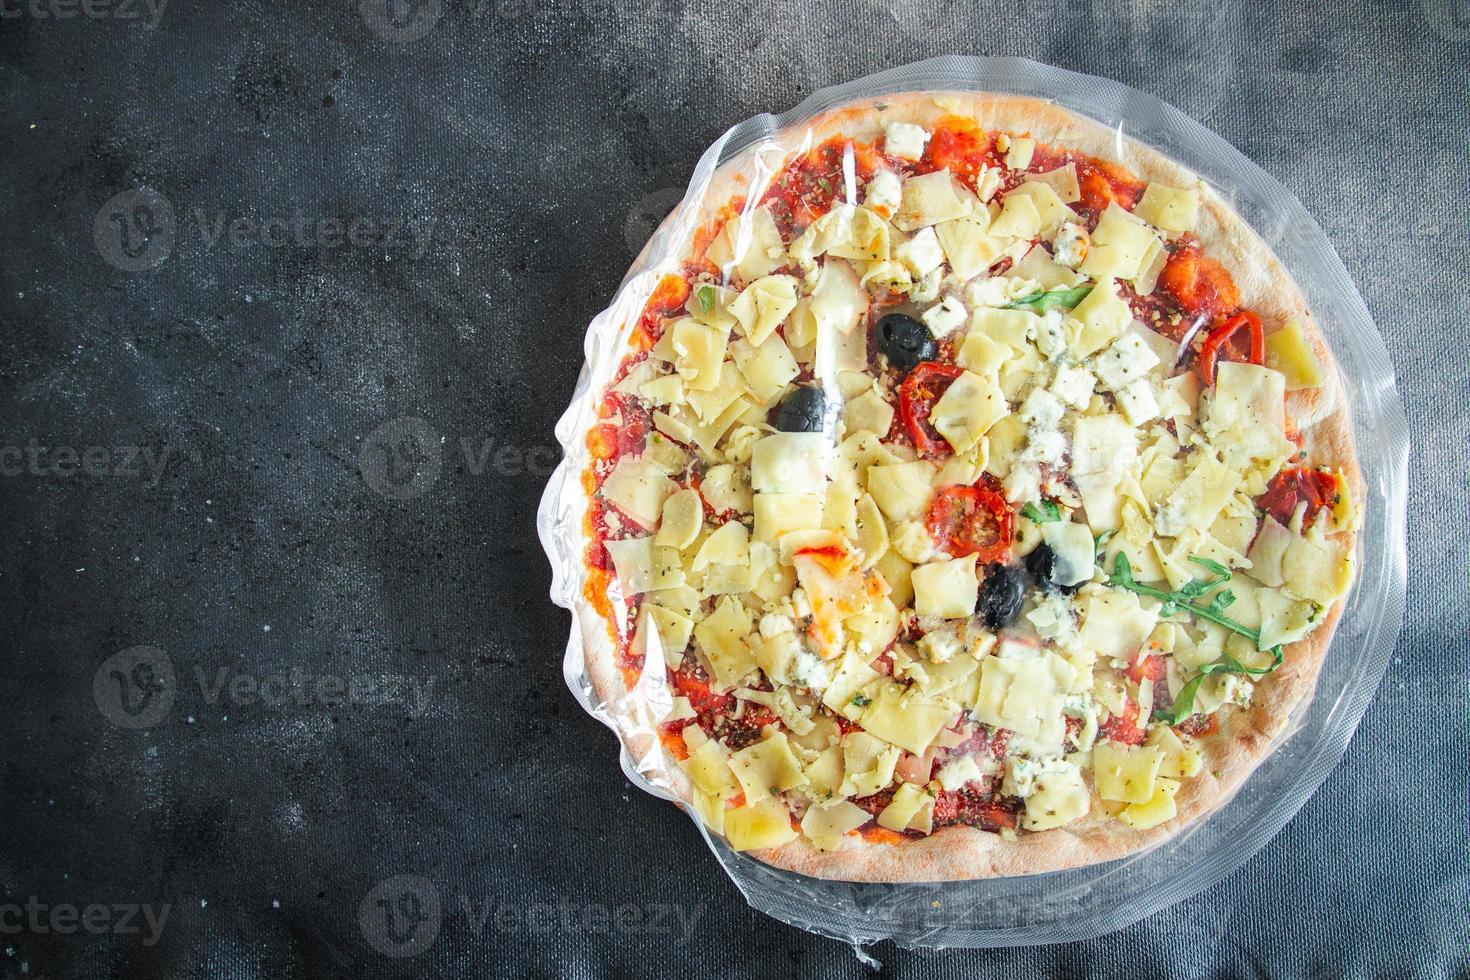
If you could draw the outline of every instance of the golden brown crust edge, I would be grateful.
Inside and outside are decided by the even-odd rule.
[[[1282,666],[1256,688],[1252,706],[1221,716],[1220,731],[1201,740],[1206,762],[1200,774],[1185,783],[1177,798],[1178,816],[1152,829],[1136,831],[1098,812],[1075,826],[1006,839],[971,827],[953,827],[896,846],[853,838],[839,851],[821,852],[803,838],[751,855],[770,865],[819,878],[865,882],[943,881],[1039,874],[1119,859],[1154,847],[1181,833],[1228,801],[1277,744],[1296,710],[1314,689],[1345,600],[1334,605],[1313,635],[1287,648]],[[1096,122],[1054,104],[1030,97],[960,92],[925,92],[881,97],[837,108],[782,133],[784,152],[843,133],[870,140],[891,120],[931,123],[951,114],[972,116],[986,129],[1020,133],[1123,164],[1139,178],[1183,186],[1194,183],[1198,176],[1158,152]],[[1261,312],[1269,324],[1297,319],[1327,370],[1322,388],[1288,395],[1289,410],[1306,438],[1309,456],[1342,467],[1360,503],[1364,493],[1347,406],[1335,361],[1299,287],[1267,245],[1216,193],[1205,185],[1197,233],[1206,251],[1232,271],[1244,304]],[[578,589],[576,614],[588,673],[598,697],[640,769],[651,781],[687,801],[688,778],[662,748],[654,730],[635,721],[604,620]],[[745,192],[741,169],[750,161],[747,153],[726,162],[714,175],[700,205],[702,222],[730,197]]]

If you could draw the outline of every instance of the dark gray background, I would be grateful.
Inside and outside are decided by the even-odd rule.
[[[1065,947],[929,956],[876,947],[891,976],[1462,976],[1467,970],[1465,519],[1467,61],[1470,13],[1465,0],[1264,5],[1251,2],[697,3],[448,0],[425,37],[388,41],[352,3],[175,0],[155,19],[145,10],[0,0],[1,466],[0,929],[33,904],[42,918],[0,938],[0,975],[66,977],[504,975],[859,976],[851,949],[774,923],[746,907],[681,814],[627,786],[615,766],[613,737],[576,707],[560,678],[568,616],[548,603],[549,574],[532,529],[557,417],[580,369],[582,334],[709,142],[742,117],[792,105],[816,88],[939,53],[1017,54],[1116,79],[1167,99],[1233,142],[1300,197],[1332,238],[1378,320],[1395,360],[1416,443],[1409,524],[1410,614],[1389,673],[1342,765],[1288,827],[1234,876],[1201,897],[1104,939]],[[256,683],[295,670],[309,680],[412,677],[433,683],[424,712],[387,690],[347,705],[264,701],[247,687],[214,691],[221,677]],[[172,703],[151,728],[122,728],[110,657],[144,644],[173,667]],[[120,225],[161,213],[120,212],[114,194],[148,187],[174,209],[173,238],[155,220],[147,271],[117,269]],[[58,935],[49,915],[98,903],[169,909],[157,943],[108,912],[90,930]],[[415,482],[386,485],[358,462],[432,430],[444,439]],[[432,241],[320,242],[312,229],[328,218],[432,224]],[[402,873],[428,919],[396,945],[374,898],[404,896]],[[278,235],[211,238],[218,219],[292,220],[299,211],[307,232]],[[116,473],[138,446],[164,461],[159,478]],[[72,472],[90,445],[94,472]]]

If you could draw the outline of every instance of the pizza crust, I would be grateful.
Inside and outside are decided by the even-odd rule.
[[[1101,813],[1096,796],[1091,815],[1064,828],[1020,835],[1014,840],[963,825],[896,845],[849,837],[841,849],[824,853],[801,836],[778,848],[749,853],[766,864],[819,878],[865,882],[943,881],[1038,874],[1118,859],[1158,846],[1224,805],[1288,732],[1293,715],[1311,696],[1346,599],[1336,603],[1309,637],[1286,648],[1281,667],[1256,683],[1252,706],[1221,713],[1219,731],[1196,741],[1205,756],[1200,774],[1184,782],[1176,799],[1178,816],[1154,828],[1137,831]],[[780,154],[791,153],[842,133],[861,140],[876,140],[888,122],[903,121],[928,126],[951,114],[974,118],[984,129],[1023,134],[1121,164],[1142,180],[1189,187],[1199,179],[1193,172],[1119,132],[1049,102],[1022,96],[957,92],[928,92],[889,96],[848,104],[780,133]],[[1244,305],[1260,312],[1269,324],[1297,320],[1325,369],[1321,388],[1288,393],[1288,411],[1304,435],[1308,456],[1342,468],[1357,503],[1364,500],[1364,485],[1355,450],[1350,418],[1335,360],[1301,290],[1269,247],[1210,186],[1200,187],[1200,214],[1195,231],[1206,253],[1230,270]],[[582,595],[583,573],[577,583],[575,611],[587,672],[606,715],[615,725],[637,769],[655,785],[686,802],[691,795],[689,779],[663,748],[653,726],[640,721],[616,664],[606,621]],[[753,154],[745,151],[719,168],[698,203],[697,225],[712,219],[731,197],[749,192],[745,172]],[[774,155],[773,143],[763,140],[758,152]],[[666,227],[681,218],[682,206],[665,220]]]

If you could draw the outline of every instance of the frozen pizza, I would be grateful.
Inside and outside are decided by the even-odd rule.
[[[637,759],[733,848],[803,874],[864,881],[946,880],[1043,872],[1116,858],[1155,844],[1224,803],[1273,746],[1313,687],[1353,575],[1362,493],[1338,371],[1301,291],[1263,241],[1194,173],[1103,126],[1042,101],[1010,96],[923,93],[847,106],[801,125],[777,151],[731,160],[680,214],[694,228],[622,333],[627,342],[585,435],[585,557],[580,617],[589,674]]]

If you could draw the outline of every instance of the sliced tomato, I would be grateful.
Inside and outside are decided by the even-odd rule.
[[[996,491],[980,486],[954,485],[940,488],[931,502],[926,525],[937,546],[956,558],[976,553],[978,565],[1004,561],[1010,555],[1012,536],[1013,513],[1005,497]]]
[[[1283,524],[1288,524],[1304,499],[1307,505],[1303,521],[1303,527],[1310,525],[1325,507],[1335,506],[1339,492],[1337,477],[1328,472],[1306,467],[1299,467],[1281,471],[1272,480],[1257,502],[1261,509]]]
[[[899,416],[919,452],[927,456],[936,457],[952,455],[950,444],[934,428],[928,419],[932,409],[952,383],[964,373],[958,366],[932,361],[922,361],[912,369],[899,388]]]
[[[1139,724],[1140,706],[1130,698],[1125,704],[1124,710],[1121,715],[1114,715],[1099,728],[1098,738],[1138,745],[1143,743],[1146,737],[1144,727]]]
[[[1127,676],[1135,683],[1140,683],[1146,678],[1156,683],[1165,680],[1167,676],[1167,663],[1164,657],[1160,655],[1148,655],[1138,658],[1127,670]]]

